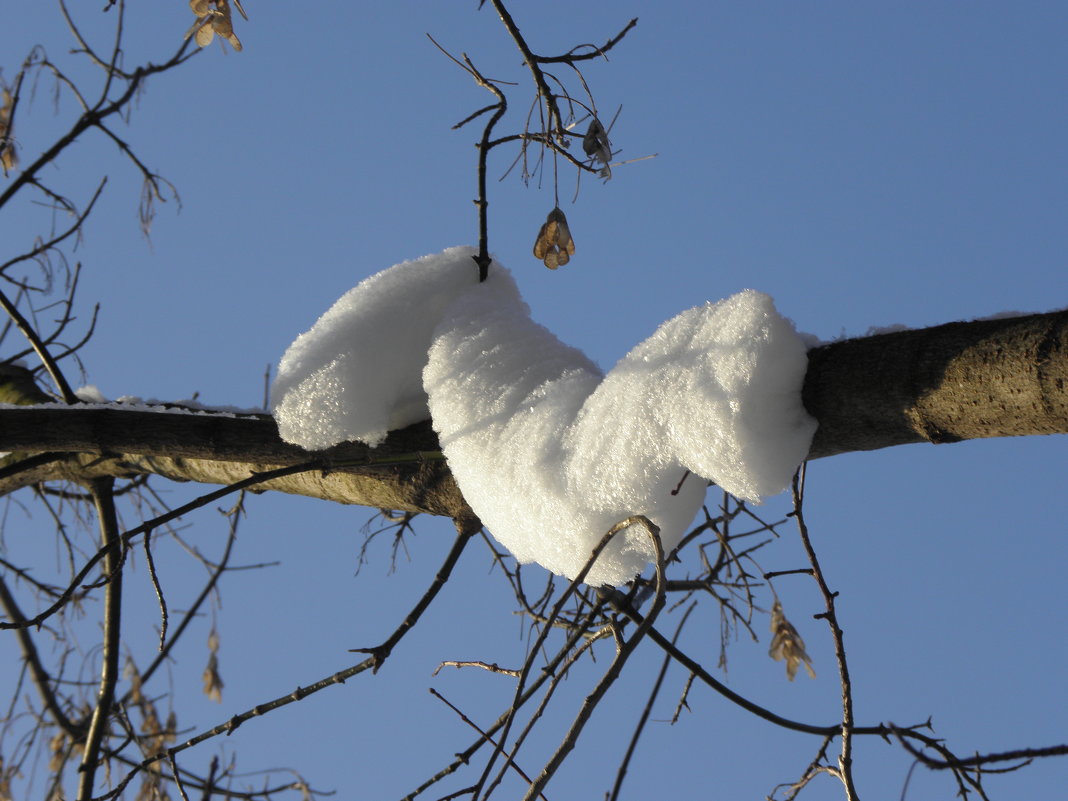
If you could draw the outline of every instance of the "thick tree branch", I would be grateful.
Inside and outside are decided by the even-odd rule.
[[[181,414],[147,410],[36,405],[0,407],[0,451],[15,452],[0,463],[0,494],[51,479],[83,481],[102,476],[128,477],[152,473],[177,480],[229,485],[254,473],[320,458],[322,469],[265,482],[260,488],[365,506],[460,517],[470,513],[440,454],[440,446],[428,421],[394,432],[375,450],[353,442],[314,454],[280,441],[274,421],[265,415]],[[809,458],[922,442],[943,443],[975,438],[1068,433],[1068,311],[1014,318],[958,323],[837,342],[812,349],[803,394],[805,405],[820,423]]]
[[[1020,317],[962,322],[836,342],[812,349],[803,392],[804,405],[820,424],[809,455],[814,458],[921,442],[946,443],[979,438],[1068,433],[1068,310]]]
[[[470,513],[440,454],[438,442],[428,422],[393,432],[386,443],[373,450],[354,442],[313,454],[279,440],[274,420],[266,416],[235,416],[208,414],[176,414],[140,409],[130,410],[48,406],[0,409],[0,450],[16,451],[0,475],[0,494],[48,480],[80,480],[107,475],[120,477],[153,474],[180,481],[228,485],[259,472],[319,459],[322,469],[274,479],[257,486],[257,490],[271,490],[352,504],[457,517]],[[15,473],[18,458],[43,451],[56,453],[56,459],[42,463],[34,457],[25,459],[28,469]]]

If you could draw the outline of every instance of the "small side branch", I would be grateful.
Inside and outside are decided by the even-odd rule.
[[[100,684],[87,735],[82,758],[77,796],[78,801],[88,801],[92,798],[96,772],[101,763],[101,756],[114,703],[115,688],[119,674],[119,657],[121,637],[122,575],[123,547],[114,502],[112,478],[96,480],[90,487],[101,533],[103,561],[102,569],[107,580],[104,603],[102,663]]]
[[[475,518],[456,520],[458,535],[450,551],[430,586],[419,601],[401,624],[386,641],[376,647],[351,649],[350,652],[369,653],[374,665],[373,671],[377,672],[397,644],[416,623],[448,580],[466,546],[471,539],[481,528],[481,523]]]
[[[825,612],[816,615],[825,619],[831,631],[840,679],[842,711],[841,744],[837,775],[843,784],[848,801],[856,801],[858,797],[852,773],[852,739],[854,723],[852,688],[845,651],[843,632],[837,620],[835,604],[836,593],[832,592],[828,587],[810,538],[803,514],[803,500],[805,467],[803,463],[792,480],[794,512],[803,546],[810,562],[813,577],[816,581],[825,603]]]
[[[549,63],[565,63],[570,65],[575,62],[599,58],[606,58],[606,54],[628,34],[638,23],[638,18],[632,18],[618,34],[599,47],[594,45],[580,45],[562,56],[534,56],[537,62],[542,64]],[[584,48],[590,48],[585,52],[575,52]]]
[[[1068,756],[1068,744],[1037,748],[1024,748],[1001,752],[981,754],[965,758],[955,758],[935,759],[916,748],[903,737],[901,731],[890,723],[890,729],[902,747],[922,764],[930,769],[939,770],[949,769],[954,771],[972,768],[984,768],[988,765],[1010,761],[1024,763],[1005,770],[1014,770],[1027,764],[1037,758],[1060,756]]]
[[[33,326],[21,313],[6,295],[0,290],[0,307],[6,312],[30,343],[50,376],[64,402],[70,404],[78,403],[78,399],[55,361]]]
[[[27,627],[23,626],[17,630],[17,636],[22,654],[30,673],[31,678],[46,710],[59,727],[73,739],[80,739],[84,734],[84,726],[75,723],[69,718],[60,705],[53,687],[53,680],[41,660],[31,632]],[[5,580],[0,575],[0,605],[8,619],[18,624],[24,624],[25,618]]]
[[[636,750],[638,742],[651,715],[654,704],[659,693],[671,662],[671,655],[665,655],[661,667],[647,701],[617,772],[616,780],[607,801],[617,801],[631,760]],[[696,607],[696,603],[692,603],[683,614],[671,642],[675,644],[690,615]]]
[[[624,521],[626,525],[637,524],[643,526],[653,545],[656,557],[655,564],[656,585],[654,601],[648,615],[636,628],[634,632],[619,648],[611,664],[594,689],[585,699],[571,727],[537,779],[529,787],[523,801],[533,801],[541,792],[574,747],[578,738],[599,702],[618,677],[623,667],[647,633],[651,630],[652,624],[663,608],[665,603],[664,554],[659,535],[659,528],[644,516],[638,516]],[[610,595],[618,592],[613,589],[606,592]],[[613,531],[619,530],[618,524]]]
[[[66,589],[51,606],[31,619],[26,619],[20,623],[0,622],[0,630],[39,626],[69,602],[94,567],[99,563],[103,563],[104,574],[109,583],[113,575],[112,554],[115,549],[127,546],[136,536],[153,530],[191,511],[206,505],[227,495],[269,480],[273,477],[314,469],[319,466],[317,461],[252,475],[248,478],[199,497],[188,503],[127,531],[118,537],[117,543],[105,542],[77,573]],[[96,480],[102,485],[114,482],[110,477]]]

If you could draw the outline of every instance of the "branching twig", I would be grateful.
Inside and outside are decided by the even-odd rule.
[[[19,329],[28,340],[52,379],[64,402],[71,404],[77,403],[78,399],[50,353],[35,329],[8,298],[6,294],[0,289],[0,305],[11,318]]]
[[[540,670],[518,698],[514,700],[508,709],[498,717],[494,724],[486,729],[486,736],[493,736],[505,726],[510,726],[517,712],[532,698],[539,692],[543,685],[552,680],[561,672],[566,672],[567,668],[578,656],[582,648],[575,648],[583,638],[583,631],[600,617],[603,610],[599,604],[588,611],[586,615],[570,632],[565,642],[553,657]],[[423,783],[402,800],[411,801],[427,789],[469,763],[471,758],[487,741],[484,737],[477,740],[465,750],[457,754],[455,760]]]
[[[125,548],[136,536],[159,527],[189,512],[235,492],[283,476],[320,468],[322,464],[317,460],[253,474],[247,478],[201,496],[180,507],[165,513],[122,534],[121,541]],[[25,620],[22,624],[0,622],[0,630],[38,626],[65,605],[70,599],[89,573],[110,551],[105,547],[97,551],[78,572],[62,595],[48,608],[33,618]]]
[[[75,220],[68,228],[45,241],[37,243],[31,250],[12,258],[0,265],[0,274],[4,273],[7,269],[16,264],[36,258],[55,248],[64,241],[73,235],[79,233],[81,229],[100,196],[107,183],[107,177],[103,177],[85,208],[77,214]]]
[[[462,721],[481,735],[482,739],[491,744],[497,746],[492,737],[480,728],[472,721],[462,711],[449,701],[439,692],[433,688],[430,688],[430,693],[440,700],[459,716]],[[509,764],[526,783],[530,784],[531,780],[518,764],[512,761]],[[545,799],[544,794],[541,794],[541,798]],[[514,671],[509,671],[509,673],[517,673]]]
[[[1015,770],[1035,759],[1056,756],[1068,756],[1068,743],[1038,748],[1023,748],[1002,752],[980,754],[965,758],[950,757],[936,760],[924,753],[908,742],[904,735],[905,731],[891,724],[887,726],[901,746],[926,767],[937,770],[949,769],[956,770],[971,768],[983,768],[994,763],[1010,761],[1024,761],[1022,765],[1013,766],[1007,770]],[[996,772],[988,770],[984,772]]]
[[[618,34],[599,47],[591,44],[579,45],[564,55],[548,57],[544,56],[533,56],[539,64],[554,63],[565,63],[572,65],[576,62],[600,57],[606,59],[606,53],[622,40],[638,22],[638,18],[632,18]],[[581,53],[575,53],[580,48],[590,48],[589,52]]]
[[[617,533],[637,522],[638,518],[628,518],[613,526],[601,539],[592,551],[591,555],[582,569],[569,584],[554,605],[546,623],[542,625],[530,649],[530,655],[524,665],[516,687],[513,703],[498,744],[486,765],[472,795],[473,801],[477,800],[493,766],[495,759],[501,754],[514,720],[514,716],[519,707],[519,700],[524,694],[525,685],[532,671],[534,658],[539,651],[549,632],[552,628],[551,623],[559,617],[564,606],[577,590],[601,553]]]
[[[803,501],[805,465],[803,463],[794,476],[792,483],[792,493],[795,517],[802,542],[812,568],[812,572],[825,602],[825,612],[816,616],[826,619],[832,635],[840,679],[842,708],[841,751],[838,762],[838,778],[842,781],[848,801],[857,801],[857,794],[852,773],[852,737],[854,726],[852,687],[848,669],[842,630],[838,623],[835,606],[836,593],[832,592],[828,587],[810,538],[803,514]]]
[[[537,779],[532,783],[524,797],[524,801],[531,801],[545,786],[574,747],[581,732],[601,699],[618,677],[620,672],[663,608],[665,600],[664,575],[664,554],[659,535],[659,528],[642,515],[624,522],[632,525],[638,523],[644,528],[653,544],[655,554],[656,592],[652,606],[645,619],[619,648],[611,664],[594,689],[584,701],[571,727]],[[606,592],[610,595],[618,592],[610,588]]]
[[[370,648],[349,649],[351,652],[370,653],[373,661],[375,674],[389,656],[395,646],[408,631],[414,626],[447,581],[467,544],[475,533],[481,529],[481,524],[476,518],[456,520],[458,534],[453,546],[431,584],[414,608],[388,639],[380,645]]]
[[[458,534],[457,539],[427,592],[405,618],[386,642],[374,649],[353,649],[373,654],[366,659],[323,679],[245,711],[220,724],[160,753],[143,760],[123,780],[113,793],[116,798],[137,773],[148,768],[163,759],[172,759],[174,755],[222,734],[230,735],[241,725],[251,718],[261,716],[281,707],[299,701],[330,686],[343,683],[349,678],[368,670],[377,671],[391,651],[418,620],[448,578],[466,544],[481,527],[473,520],[457,522]]]
[[[617,801],[630,762],[636,750],[639,739],[649,718],[671,662],[671,655],[666,655],[663,661],[659,672],[651,690],[649,697],[640,717],[623,758],[617,771],[617,776],[607,801]],[[672,643],[676,642],[691,613],[696,607],[695,603],[689,606],[683,615],[672,638]]]
[[[29,670],[32,681],[43,703],[49,714],[59,727],[73,739],[80,738],[84,733],[84,726],[71,720],[59,704],[53,685],[53,680],[41,661],[40,656],[29,628],[22,626],[16,631],[23,658]],[[24,622],[25,618],[4,579],[0,575],[0,605],[9,619],[16,623]]]

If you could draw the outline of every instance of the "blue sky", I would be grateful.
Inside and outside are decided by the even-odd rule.
[[[574,174],[561,170],[560,197],[578,247],[570,265],[550,273],[529,252],[552,202],[551,172],[525,186],[514,172],[499,182],[515,153],[496,151],[490,163],[491,250],[514,272],[535,318],[607,368],[669,316],[750,286],[768,293],[800,329],[827,340],[897,323],[916,327],[1016,310],[1043,311],[1065,306],[1068,194],[1066,8],[1060,3],[646,3],[514,3],[513,14],[534,50],[545,55],[609,38],[636,15],[640,23],[609,56],[583,70],[601,110],[623,107],[611,135],[620,159],[658,157],[621,167],[607,185],[585,177],[574,205]],[[83,310],[101,300],[101,323],[83,355],[88,381],[105,393],[248,406],[261,404],[264,371],[345,289],[390,264],[476,240],[474,127],[449,129],[491,98],[429,43],[426,33],[494,78],[518,81],[501,133],[520,127],[533,95],[520,59],[491,10],[470,2],[351,3],[309,7],[245,1],[241,54],[212,47],[177,72],[151,79],[123,134],[147,164],[175,183],[183,202],[161,205],[149,242],[137,232],[138,176],[100,136],[87,135],[45,178],[82,204],[104,173],[110,180],[78,250]],[[962,754],[1064,742],[1065,522],[1064,439],[1051,437],[904,448],[825,459],[809,467],[807,518],[840,610],[862,723],[934,721],[937,733]],[[191,733],[349,665],[350,649],[379,642],[402,619],[452,541],[446,522],[424,520],[392,576],[386,545],[353,577],[365,511],[290,498],[255,497],[240,533],[239,560],[278,566],[232,575],[217,610],[225,697],[219,707],[198,697],[209,619],[169,672]],[[526,651],[513,600],[484,549],[474,547],[429,616],[382,670],[247,724],[224,744],[244,770],[287,764],[342,798],[400,798],[470,742],[472,733],[426,691],[434,686],[481,723],[495,716],[510,695],[509,680],[471,671],[430,674],[444,658],[518,664]],[[624,798],[672,792],[707,799],[759,798],[801,774],[819,744],[748,717],[708,691],[695,691],[679,724],[667,725],[685,677],[674,668],[625,787]],[[788,614],[805,637],[819,676],[788,683],[762,641],[733,643],[726,680],[733,689],[789,717],[830,724],[839,715],[833,654],[815,585],[799,577],[776,584]],[[603,797],[660,661],[649,646],[604,703],[548,798]],[[32,43],[82,76],[57,10],[34,2],[0,28],[0,62],[9,81]],[[163,61],[192,21],[185,3],[176,0],[130,11],[126,62]],[[877,740],[857,746],[858,787],[865,798],[899,797],[911,760]],[[25,162],[70,119],[69,99],[53,114],[50,82],[43,77],[16,130]],[[992,797],[1048,797],[1068,779],[1068,762],[1052,761],[989,782]],[[525,768],[534,771],[609,657],[571,678]],[[47,211],[25,203],[0,218],[5,255],[25,247],[48,220]],[[126,625],[148,655],[156,621],[150,587],[139,565]],[[710,610],[690,623],[688,647],[709,666],[718,658],[718,618]],[[788,526],[760,559],[768,571],[802,566],[796,534]],[[956,791],[950,778],[916,769],[906,798],[948,798]],[[205,510],[184,534],[205,550],[219,547],[226,523]],[[8,520],[4,545],[17,556],[45,520]],[[188,576],[176,546],[160,544],[177,603]],[[102,43],[111,20],[95,4],[79,17]],[[187,754],[190,769],[208,765],[211,745]],[[808,794],[829,797],[840,790],[824,777]],[[760,511],[773,519],[787,508],[779,498]]]

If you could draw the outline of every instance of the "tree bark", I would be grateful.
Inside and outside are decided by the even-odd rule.
[[[0,450],[12,452],[0,464],[0,495],[43,481],[79,481],[106,476],[125,478],[153,474],[180,481],[225,485],[279,467],[309,463],[309,471],[264,482],[259,488],[366,506],[457,517],[471,514],[440,453],[439,443],[428,421],[394,432],[375,450],[354,442],[313,454],[281,441],[270,416],[188,412],[172,408],[97,408],[39,403],[44,395],[28,391],[24,376],[13,378],[8,367],[5,400],[11,401],[12,384],[19,402],[36,405],[0,407]],[[920,442],[940,444],[976,438],[1068,433],[1068,311],[1022,317],[957,323],[834,342],[811,349],[803,393],[804,405],[819,422],[809,459]]]
[[[940,444],[979,438],[1068,433],[1068,311],[1017,317],[964,322],[835,342],[811,350],[803,392],[804,405],[820,424],[811,447],[809,459],[921,442]]]

